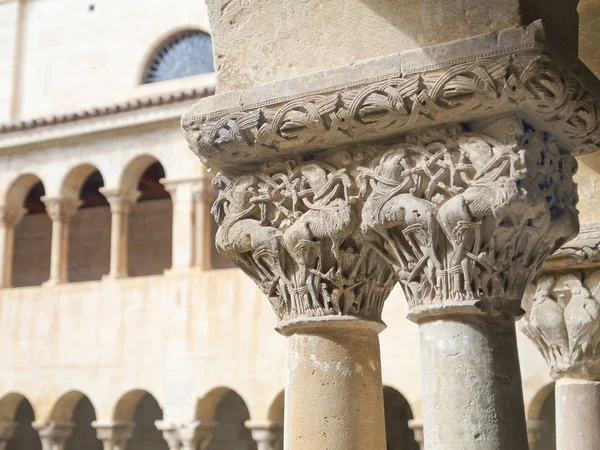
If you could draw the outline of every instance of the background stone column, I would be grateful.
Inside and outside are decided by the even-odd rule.
[[[283,436],[283,423],[266,420],[267,421],[246,421],[245,423],[246,427],[251,431],[252,437],[257,444],[257,450],[278,450],[278,446],[282,440]]]
[[[210,230],[206,225],[210,223],[210,208],[204,200],[203,195],[208,188],[208,181],[202,178],[194,178],[192,179],[160,180],[170,194],[173,202],[173,250],[171,271],[187,270],[193,267],[198,267],[204,270],[208,268],[211,244],[210,239]]]
[[[65,441],[70,437],[75,426],[74,422],[62,421],[51,421],[46,423],[34,423],[33,426],[37,430],[41,440],[42,446],[42,450],[64,450]]]
[[[529,450],[536,450],[536,444],[540,437],[543,430],[546,425],[545,422],[538,420],[527,420],[527,431],[529,447]]]
[[[424,445],[423,422],[422,419],[412,419],[407,422],[409,427],[413,432],[415,441],[418,443],[421,450],[424,450],[425,446]]]
[[[0,208],[0,288],[10,288],[12,285],[12,274],[14,250],[14,230],[16,226],[26,213],[28,211],[24,208],[12,205],[5,205]]]
[[[217,426],[217,422],[204,420],[178,424],[165,421],[156,421],[157,428],[163,432],[163,436],[169,447],[169,450],[206,450],[211,441],[214,428]]]
[[[5,450],[8,443],[12,438],[14,434],[14,431],[18,423],[6,421],[0,421],[0,450]]]
[[[41,198],[46,206],[46,210],[52,222],[51,260],[50,265],[50,279],[44,284],[49,285],[57,285],[68,281],[68,251],[69,221],[77,211],[82,202],[79,200],[60,198],[49,198],[45,196]]]
[[[107,422],[95,421],[91,423],[97,432],[97,437],[103,444],[103,450],[125,450],[127,442],[132,436],[135,423],[127,421],[111,421]]]
[[[600,356],[597,351],[597,347],[600,342],[600,271],[575,271],[541,275],[529,288],[524,303],[527,313],[520,322],[520,328],[536,345],[550,366],[551,375],[557,381],[555,386],[557,450],[590,450],[598,448],[600,437]]]
[[[129,216],[131,207],[137,200],[141,193],[137,191],[126,192],[119,189],[107,189],[103,187],[100,191],[106,198],[110,205],[111,213],[111,240],[110,263],[110,271],[107,277],[113,279],[124,278],[128,276],[128,250]]]

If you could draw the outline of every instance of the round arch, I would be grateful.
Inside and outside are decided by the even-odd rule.
[[[82,398],[87,397],[82,392],[73,390],[65,393],[55,402],[48,417],[48,421],[70,421],[77,406]]]
[[[283,389],[273,401],[269,407],[268,416],[268,420],[275,422],[284,422],[285,398],[285,393]]]
[[[30,403],[26,397],[22,393],[12,392],[7,394],[0,399],[0,421],[4,421],[9,422],[13,421],[17,411],[20,405],[23,401],[27,401]]]
[[[150,395],[156,399],[150,392],[142,389],[134,389],[122,395],[115,406],[113,412],[113,420],[118,421],[132,421],[134,417],[137,408],[140,402],[146,395]],[[160,402],[156,401],[162,409]]]
[[[408,425],[408,421],[414,418],[411,406],[405,396],[396,389],[390,386],[384,386],[383,391],[386,431],[387,450],[419,450],[419,444],[415,441],[413,432]]]
[[[18,206],[23,206],[32,188],[39,183],[43,183],[40,177],[32,173],[27,173],[19,176],[10,184],[5,196],[4,204]]]
[[[137,156],[128,162],[123,170],[119,179],[119,187],[125,191],[132,191],[136,189],[141,178],[145,171],[156,162],[160,163],[166,173],[165,166],[154,156],[147,154]]]
[[[135,389],[126,393],[118,400],[113,412],[113,420],[121,422],[129,422],[134,424],[133,433],[126,446],[126,450],[168,450],[168,446],[163,437],[161,432],[156,426],[156,422],[163,420],[163,410],[157,399],[148,391],[141,389]]]
[[[95,172],[101,172],[94,165],[86,163],[77,166],[71,169],[62,181],[60,189],[61,197],[75,200],[79,198],[81,190],[88,177]]]
[[[4,422],[13,423],[14,428],[11,433],[10,438],[6,443],[6,450],[42,450],[41,441],[39,435],[32,425],[34,423],[36,415],[32,405],[26,397],[22,394],[13,392],[6,395],[0,399],[0,422]]]
[[[172,29],[158,37],[144,54],[137,77],[138,84],[145,84],[146,75],[148,72],[150,66],[155,58],[166,45],[175,38],[186,33],[200,33],[211,36],[211,34],[209,30],[198,27],[194,25],[182,26]]]
[[[527,418],[530,420],[539,420],[541,416],[543,407],[549,395],[553,394],[555,387],[555,382],[551,382],[539,389],[532,399],[529,406],[527,413]]]
[[[208,392],[197,404],[196,418],[199,420],[214,420],[217,424],[213,431],[213,435],[207,450],[218,450],[232,448],[244,448],[248,450],[256,450],[256,443],[252,438],[250,430],[244,425],[250,418],[250,413],[247,405],[243,398],[234,390],[226,387],[218,387]]]

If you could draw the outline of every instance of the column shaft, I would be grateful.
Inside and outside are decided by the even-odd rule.
[[[378,332],[365,323],[344,330],[329,322],[322,326],[318,334],[295,334],[289,337],[288,363],[285,405],[284,450],[385,450],[385,427]]]
[[[0,288],[9,288],[12,284],[12,274],[14,250],[14,227],[5,225],[1,225],[0,228]]]
[[[427,450],[528,450],[527,436],[514,321],[497,318],[472,315],[459,317],[451,317],[425,321],[420,323],[423,388],[424,443]]]
[[[597,450],[600,445],[600,382],[565,378],[557,381],[555,394],[556,404],[556,440],[557,450]]]
[[[111,243],[110,266],[110,277],[115,278],[122,278],[128,276],[128,234],[129,212],[120,208],[114,208],[111,213]]]
[[[195,187],[194,196],[194,215],[195,219],[194,224],[195,227],[194,232],[195,237],[193,241],[195,247],[194,252],[195,264],[205,271],[211,268],[211,250],[214,245],[211,233],[211,224],[213,220],[211,213],[211,204],[214,199],[213,193],[207,180],[202,180],[202,182]]]
[[[51,259],[50,266],[50,278],[47,283],[50,284],[59,284],[67,281],[68,261],[68,243],[69,225],[67,221],[62,219],[52,221]]]

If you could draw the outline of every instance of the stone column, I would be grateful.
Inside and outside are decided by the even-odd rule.
[[[158,429],[163,432],[163,436],[169,447],[169,450],[206,450],[212,438],[212,433],[217,424],[215,421],[196,421],[189,423],[173,424],[175,423],[164,421],[158,421],[155,423]]]
[[[211,250],[214,245],[211,233],[211,226],[213,219],[211,215],[211,205],[215,198],[214,191],[210,188],[211,184],[209,179],[205,178],[198,183],[194,185],[193,192],[195,223],[195,228],[194,232],[195,238],[194,264],[203,270],[207,270],[211,269]]]
[[[12,285],[12,276],[14,249],[14,229],[19,222],[26,213],[26,209],[18,206],[10,205],[5,205],[0,208],[0,288],[10,288]]]
[[[0,421],[0,450],[5,450],[9,441],[11,440],[14,434],[14,431],[18,423],[7,421]]]
[[[600,358],[597,348],[600,341],[600,271],[579,271],[575,270],[556,274],[546,274],[539,277],[531,287],[524,303],[527,313],[520,323],[520,328],[536,345],[550,366],[551,375],[557,380],[555,388],[557,450],[588,450],[597,449],[600,439]]]
[[[257,450],[278,450],[279,445],[283,438],[283,424],[279,422],[270,421],[246,421],[245,426],[251,431],[252,437],[257,444]]]
[[[173,230],[172,263],[171,271],[175,272],[187,270],[192,267],[207,268],[206,257],[211,248],[206,246],[208,242],[206,224],[210,213],[202,194],[206,189],[207,181],[201,177],[193,179],[164,179],[160,181],[170,194],[173,204]]]
[[[64,421],[53,421],[45,423],[40,423],[34,422],[33,427],[37,430],[41,440],[42,446],[42,450],[63,450],[66,441],[70,437],[75,426],[74,422]]]
[[[383,303],[395,282],[399,282],[408,301],[409,318],[420,325],[422,349],[424,442],[427,450],[527,450],[527,437],[515,329],[523,292],[547,256],[578,232],[577,193],[572,178],[578,164],[572,155],[598,150],[598,95],[587,88],[584,71],[576,72],[554,57],[539,21],[526,28],[519,27],[419,50],[413,50],[221,94],[200,101],[184,115],[181,123],[191,148],[208,168],[218,171],[212,186],[220,192],[211,210],[220,227],[215,238],[218,251],[230,257],[266,293],[279,319],[278,330],[289,338],[284,444],[287,450],[385,448],[378,341]],[[216,47],[226,48],[225,34],[241,32],[240,27],[228,28],[233,20],[213,28]],[[237,7],[211,10],[213,18],[240,11]],[[326,45],[317,54],[336,54]],[[259,12],[251,17],[261,27]]]
[[[109,421],[107,422],[95,421],[91,424],[96,430],[98,439],[103,443],[103,450],[125,450],[127,442],[132,436],[135,423],[127,421]]]
[[[52,221],[51,261],[50,264],[50,277],[48,281],[43,284],[48,285],[55,285],[64,283],[68,281],[68,250],[69,222],[72,217],[77,211],[82,202],[79,200],[60,198],[51,198],[43,196],[42,200],[46,206],[47,213]]]
[[[426,449],[425,448],[424,444],[423,423],[422,419],[412,419],[407,422],[409,427],[413,432],[415,441],[419,444],[419,448],[422,450]]]
[[[136,202],[140,195],[140,191],[125,191],[118,189],[107,189],[103,187],[99,190],[105,197],[110,204],[111,214],[111,242],[110,265],[110,271],[106,278],[116,279],[128,277],[128,233],[129,215],[131,207]]]

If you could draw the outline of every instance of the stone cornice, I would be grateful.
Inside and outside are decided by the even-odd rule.
[[[416,129],[458,121],[469,121],[500,114],[515,113],[557,137],[563,147],[575,155],[595,151],[600,143],[597,79],[580,63],[576,68],[566,66],[546,44],[541,23],[537,22],[526,28],[518,28],[421,49],[408,51],[339,68],[203,99],[183,116],[182,125],[191,148],[210,169],[223,169],[304,151],[324,149],[342,145],[391,138]]]
[[[577,237],[563,246],[547,259],[542,269],[543,272],[552,272],[565,270],[595,268],[600,267],[600,222],[594,222],[581,225],[580,232]]]
[[[117,104],[87,109],[81,111],[21,121],[0,124],[0,152],[15,150],[27,146],[46,145],[50,143],[71,139],[87,135],[167,121],[177,122],[179,118],[190,100],[212,95],[214,91],[213,86],[204,88],[185,90],[147,98],[132,100]]]

